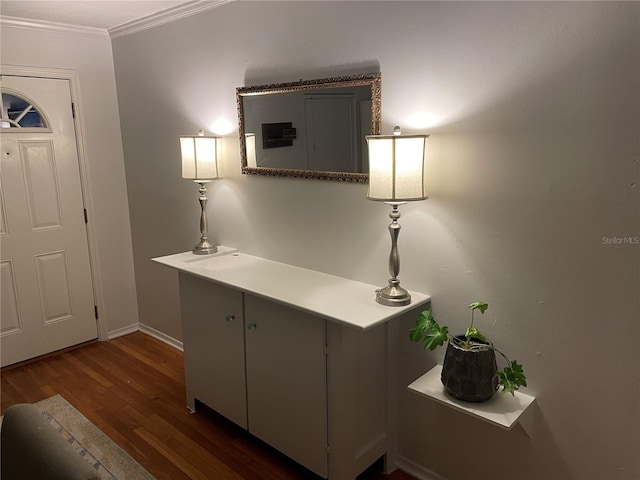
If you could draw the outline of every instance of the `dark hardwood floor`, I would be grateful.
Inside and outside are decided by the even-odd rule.
[[[196,414],[189,413],[186,407],[182,353],[144,333],[138,332],[106,342],[98,342],[21,365],[2,369],[0,381],[1,413],[14,403],[37,402],[59,393],[158,479],[177,480],[185,479],[310,480],[319,478],[206,407],[201,405]],[[399,471],[385,476],[376,466],[360,476],[358,480],[413,480],[411,476]]]

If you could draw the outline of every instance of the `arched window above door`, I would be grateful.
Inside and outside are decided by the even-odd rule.
[[[48,128],[45,117],[35,105],[29,100],[21,97],[13,93],[3,91],[1,97],[1,109],[0,128]]]

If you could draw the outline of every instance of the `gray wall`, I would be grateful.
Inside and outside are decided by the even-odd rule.
[[[428,201],[402,206],[400,245],[403,286],[432,295],[435,317],[458,332],[466,328],[468,302],[483,299],[491,304],[480,325],[501,349],[524,364],[531,384],[526,391],[538,397],[531,442],[519,429],[509,432],[448,410],[407,392],[404,386],[441,359],[443,352],[428,353],[407,340],[400,343],[400,455],[449,479],[610,480],[639,478],[639,297],[640,245],[607,243],[607,238],[640,237],[639,165],[640,85],[640,3],[276,2],[239,2],[112,41],[125,155],[140,321],[175,338],[181,338],[176,273],[151,263],[150,257],[190,250],[198,238],[198,209],[195,184],[180,179],[178,135],[236,122],[235,86],[381,70],[383,132],[400,123],[406,132],[428,131]],[[387,207],[365,199],[367,186],[241,175],[236,130],[225,136],[224,178],[211,184],[208,213],[212,240],[249,253],[375,284],[386,283],[389,245]],[[431,120],[429,128],[419,128],[419,119]]]

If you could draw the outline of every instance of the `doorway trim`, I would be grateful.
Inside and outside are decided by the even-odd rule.
[[[93,292],[95,304],[98,312],[97,325],[98,341],[108,341],[107,323],[103,317],[106,313],[102,285],[102,277],[99,266],[97,243],[97,235],[95,231],[93,200],[89,186],[89,165],[87,159],[83,112],[79,84],[79,75],[77,71],[69,69],[12,65],[2,64],[0,68],[0,75],[7,75],[68,80],[69,82],[71,99],[74,106],[74,116],[73,120],[76,136],[76,146],[77,150],[82,194],[84,204],[89,220],[86,226]]]

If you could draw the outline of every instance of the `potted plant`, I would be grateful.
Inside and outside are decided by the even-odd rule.
[[[416,322],[416,326],[410,330],[410,340],[417,342],[422,341],[426,349],[433,350],[447,342],[447,347],[442,369],[441,380],[447,391],[455,398],[471,402],[482,402],[492,397],[498,389],[502,387],[502,393],[508,392],[512,394],[522,386],[527,386],[523,366],[516,361],[511,361],[486,338],[474,325],[474,312],[478,309],[482,315],[489,308],[487,303],[479,301],[471,303],[468,307],[471,311],[471,322],[464,335],[450,336],[448,327],[439,325],[433,316],[431,309],[422,312]],[[498,372],[495,351],[506,360],[507,365]]]

